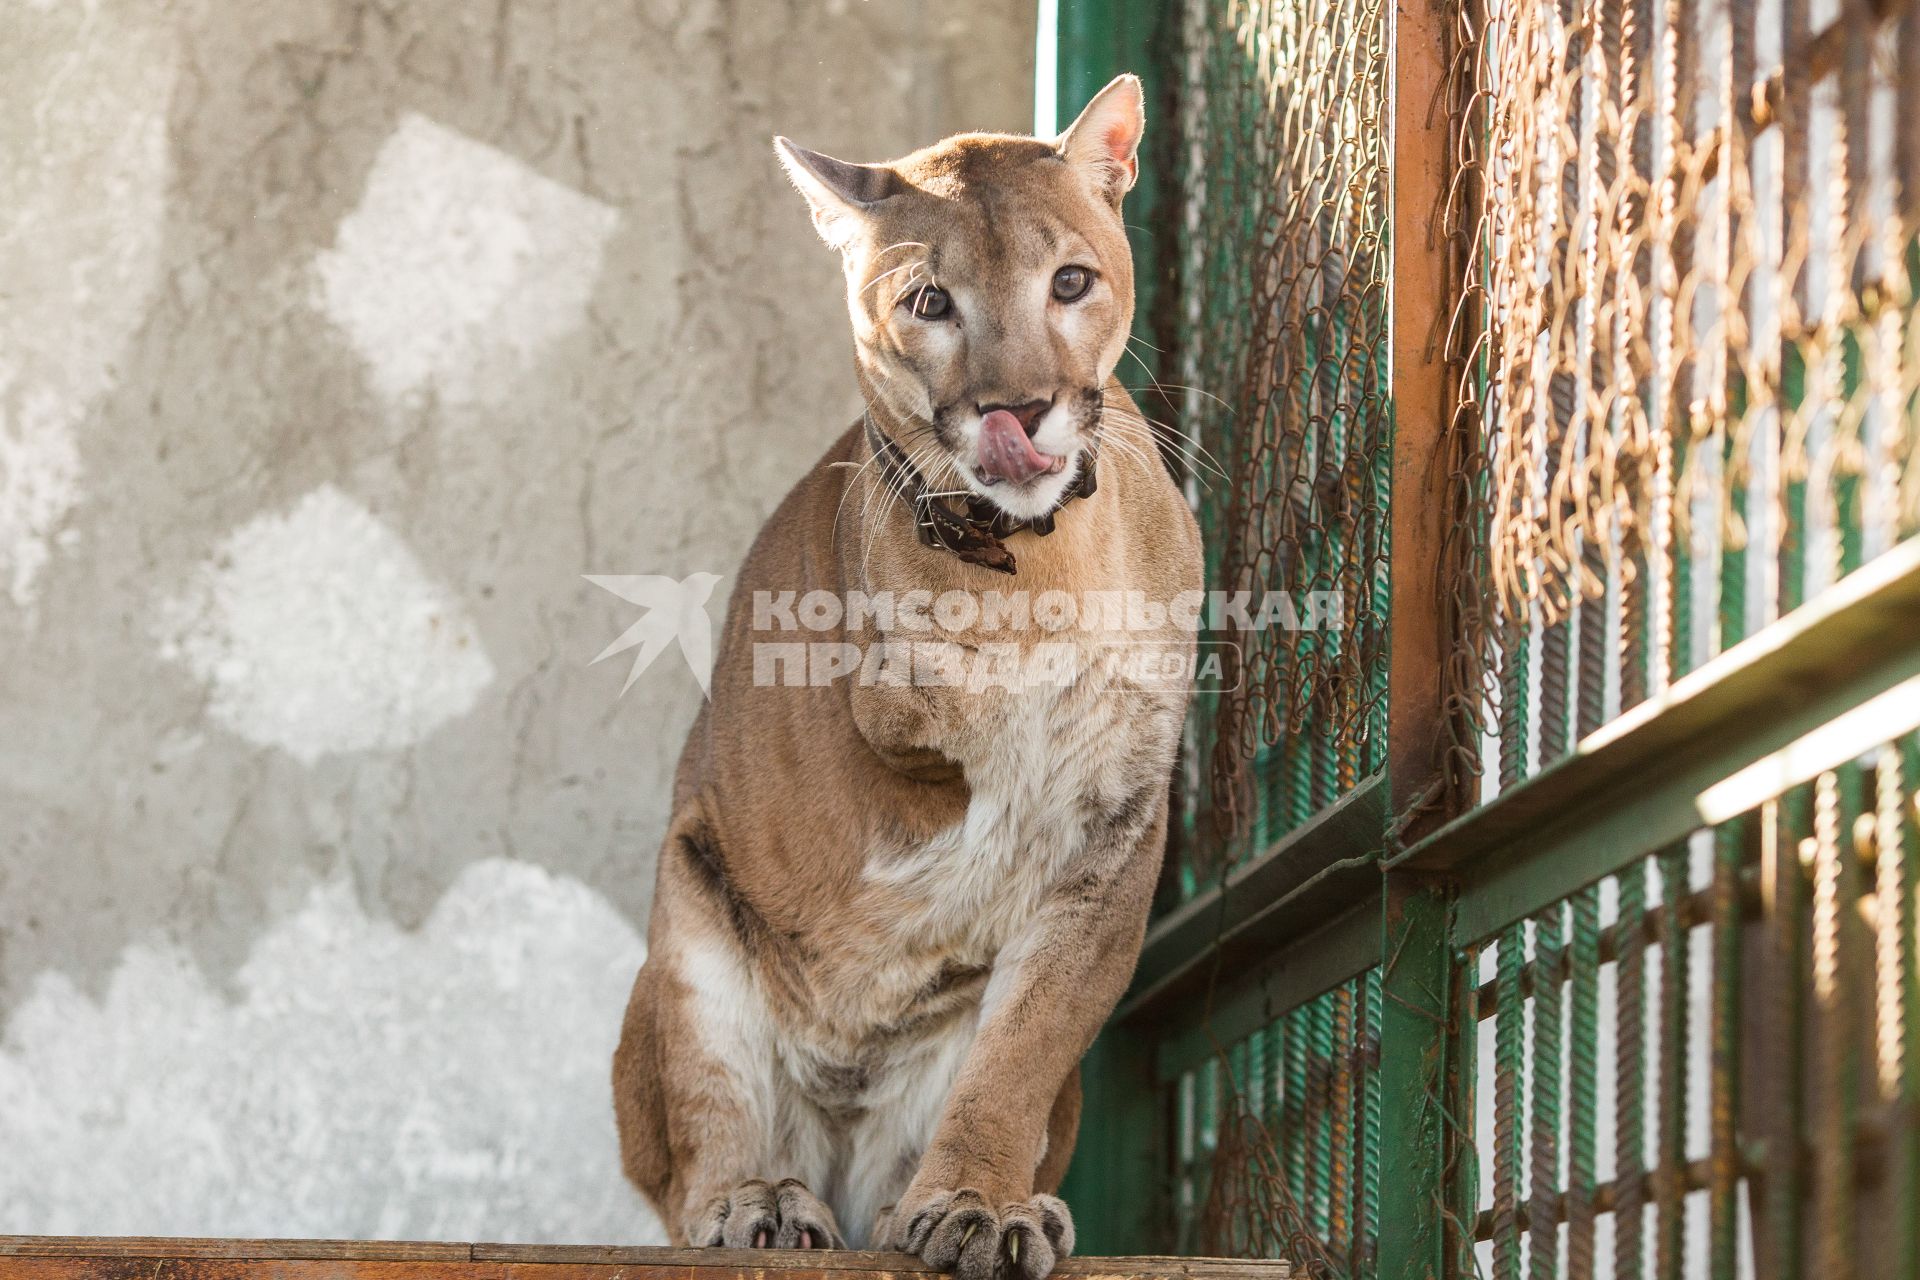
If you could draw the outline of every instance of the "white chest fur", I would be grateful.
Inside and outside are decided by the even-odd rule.
[[[873,860],[867,879],[904,891],[917,906],[902,923],[921,941],[947,943],[967,962],[987,964],[1017,937],[1051,889],[1086,850],[1101,815],[1122,805],[1139,788],[1164,779],[1178,729],[1178,701],[1090,670],[1070,684],[1032,687],[981,699],[969,733],[950,752],[964,770],[972,794],[963,819],[917,847]]]

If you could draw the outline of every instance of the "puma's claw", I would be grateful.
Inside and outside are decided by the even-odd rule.
[[[803,1183],[791,1178],[775,1184],[756,1179],[740,1183],[709,1203],[688,1233],[692,1244],[703,1247],[808,1249],[844,1247],[832,1210],[812,1194]]]
[[[936,1194],[913,1211],[896,1213],[888,1224],[894,1246],[916,1254],[929,1266],[963,1280],[1045,1280],[1059,1259],[1071,1255],[1075,1233],[1067,1205],[1056,1197],[1042,1194],[993,1210],[979,1190],[964,1188]]]

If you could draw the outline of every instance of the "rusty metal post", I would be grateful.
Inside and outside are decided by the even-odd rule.
[[[1443,673],[1456,626],[1441,573],[1448,534],[1450,379],[1444,346],[1453,293],[1445,211],[1449,174],[1448,62],[1452,8],[1445,0],[1398,0],[1393,37],[1392,338],[1391,385],[1395,429],[1390,497],[1390,650],[1388,684],[1389,849],[1402,846],[1447,816],[1446,750],[1452,739]],[[1409,871],[1388,872],[1383,923],[1383,1004],[1381,1014],[1381,1152],[1392,1154],[1379,1188],[1381,1230],[1377,1275],[1393,1280],[1437,1280],[1449,1274],[1448,1175],[1453,1139],[1445,1105],[1457,1053],[1447,886]]]
[[[1392,195],[1393,266],[1391,392],[1394,417],[1390,519],[1391,646],[1388,684],[1390,809],[1403,845],[1444,815],[1443,766],[1448,733],[1442,673],[1453,638],[1441,562],[1448,532],[1450,384],[1443,348],[1453,295],[1444,213],[1448,182],[1448,115],[1445,97],[1450,8],[1439,0],[1400,0],[1395,12]]]

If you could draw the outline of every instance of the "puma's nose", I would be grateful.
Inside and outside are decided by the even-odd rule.
[[[976,406],[982,416],[997,411],[1004,411],[1015,417],[1029,438],[1034,435],[1039,417],[1052,406],[1052,400],[1032,400],[1021,404],[989,404],[983,403]]]

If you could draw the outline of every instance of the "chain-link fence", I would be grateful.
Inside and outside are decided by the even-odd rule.
[[[1244,635],[1236,686],[1195,700],[1181,792],[1187,826],[1135,988],[1091,1070],[1112,1098],[1140,1100],[1152,1123],[1126,1130],[1153,1172],[1139,1193],[1155,1247],[1288,1257],[1316,1276],[1890,1276],[1920,1280],[1920,933],[1920,543],[1920,249],[1920,6],[1889,0],[1411,0],[1392,9],[1360,0],[1121,2],[1148,11],[1166,171],[1143,242],[1154,293],[1151,364],[1196,460],[1186,479],[1208,541],[1210,585],[1227,591],[1341,592],[1344,628]],[[1444,283],[1431,352],[1394,349],[1393,291],[1424,267]],[[1443,651],[1395,643],[1388,610],[1423,576],[1439,591]],[[1445,513],[1430,547],[1388,544],[1402,506],[1436,491]],[[1440,171],[1438,210],[1395,200],[1409,164]],[[1443,405],[1408,397],[1403,380],[1422,361],[1447,371]],[[1437,746],[1431,767],[1394,744],[1424,737]]]
[[[1247,595],[1256,619],[1270,594],[1285,595],[1291,614],[1269,614],[1270,626],[1228,634],[1227,693],[1201,695],[1194,710],[1188,752],[1194,826],[1178,889],[1189,896],[1222,869],[1291,830],[1381,767],[1384,749],[1386,521],[1390,419],[1387,397],[1387,25],[1383,0],[1190,0],[1178,8],[1177,196],[1163,200],[1156,239],[1177,266],[1176,298],[1162,309],[1159,368],[1178,371],[1168,398],[1178,405],[1196,460],[1186,479],[1208,546],[1211,587]],[[1312,592],[1335,598],[1337,625],[1294,630],[1286,621],[1328,616],[1307,603]]]
[[[1457,691],[1481,738],[1461,743],[1489,796],[1564,757],[1576,743],[1920,529],[1920,468],[1914,464],[1920,333],[1915,321],[1914,165],[1920,158],[1920,33],[1849,0],[1816,24],[1807,0],[1513,1],[1462,10],[1456,227],[1470,254],[1452,332],[1460,403],[1476,439],[1462,494],[1486,515],[1485,549],[1461,577],[1483,662],[1460,669],[1484,687]]]

